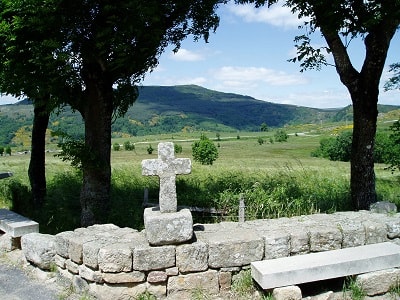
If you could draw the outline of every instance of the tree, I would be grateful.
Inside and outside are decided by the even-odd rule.
[[[276,142],[286,142],[288,138],[288,136],[286,132],[287,131],[285,131],[281,129],[280,129],[276,131],[274,135],[274,138]]]
[[[268,126],[265,122],[261,124],[260,129],[261,132],[268,132],[269,130]]]
[[[9,155],[10,157],[11,155],[11,153],[12,151],[10,146],[7,146],[5,150],[5,153]]]
[[[370,204],[376,201],[375,178],[373,154],[378,111],[377,107],[379,91],[379,83],[385,63],[390,43],[400,23],[400,4],[399,0],[375,1],[341,0],[286,0],[285,5],[291,7],[293,12],[297,12],[299,16],[308,18],[303,27],[306,29],[306,33],[295,38],[297,55],[292,61],[300,61],[302,70],[313,68],[318,70],[323,66],[328,64],[325,53],[331,53],[333,58],[336,69],[341,81],[349,91],[353,103],[354,119],[353,138],[351,160],[351,195],[353,204],[356,209],[369,209]],[[348,49],[349,42],[359,37],[364,41],[365,57],[362,67],[359,71],[353,66]],[[315,48],[311,45],[311,34],[319,30],[327,43],[327,47]],[[278,0],[236,0],[240,3],[254,3],[258,6],[275,4]]]
[[[32,128],[31,155],[28,172],[33,198],[33,206],[37,211],[41,207],[46,191],[45,164],[45,135],[51,111],[58,105],[59,98],[54,95],[64,95],[63,90],[66,82],[71,82],[63,77],[63,60],[58,57],[54,51],[55,47],[61,47],[55,35],[60,34],[52,30],[52,26],[47,26],[59,18],[54,13],[54,8],[47,5],[38,5],[37,1],[33,1],[30,6],[29,1],[21,1],[1,0],[0,5],[0,37],[4,46],[0,48],[0,88],[2,92],[17,96],[27,96],[34,104],[34,119]]]
[[[212,165],[214,161],[218,158],[218,152],[217,148],[212,141],[203,134],[202,134],[199,141],[195,141],[192,145],[192,152],[193,158],[194,160],[199,162],[204,165]]]
[[[196,40],[203,37],[207,40],[210,32],[218,26],[219,18],[214,11],[223,0],[181,1],[135,0],[124,1],[120,0],[109,2],[91,0],[85,1],[50,0],[43,4],[43,11],[50,12],[50,19],[41,12],[42,5],[37,5],[37,1],[31,0],[17,1],[3,0],[2,4],[15,2],[16,12],[22,12],[16,19],[20,24],[30,17],[35,21],[36,35],[25,36],[29,41],[27,49],[36,48],[41,49],[42,43],[51,48],[50,53],[62,62],[61,69],[68,87],[63,90],[68,96],[68,103],[81,113],[85,123],[85,149],[91,153],[82,159],[83,183],[80,197],[82,210],[81,215],[81,224],[85,226],[106,221],[110,199],[111,169],[110,165],[111,143],[111,123],[116,116],[123,115],[137,97],[138,91],[136,86],[147,72],[152,70],[158,64],[158,58],[167,46],[171,44],[175,45],[175,51],[179,49],[182,40],[192,34]],[[38,66],[42,60],[32,56],[32,60]],[[59,70],[49,68],[52,74]],[[50,58],[49,51],[45,51],[46,57]],[[43,93],[49,90],[38,89]],[[44,79],[49,78],[42,73]],[[55,90],[55,95],[61,94]]]
[[[0,146],[0,156],[3,156],[5,150],[3,146]]]
[[[398,119],[391,127],[392,133],[390,134],[390,138],[393,144],[392,154],[390,157],[389,161],[390,165],[389,169],[391,169],[393,173],[396,169],[400,171],[400,122]]]

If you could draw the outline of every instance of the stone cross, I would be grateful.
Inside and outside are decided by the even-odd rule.
[[[174,153],[174,145],[172,142],[158,143],[158,159],[148,159],[142,161],[142,175],[151,176],[158,176],[160,185],[159,198],[160,212],[177,212],[176,178],[176,175],[183,174],[189,174],[191,171],[191,160],[187,158],[175,158]]]

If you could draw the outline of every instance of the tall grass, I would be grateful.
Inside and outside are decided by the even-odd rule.
[[[332,212],[340,210],[351,210],[349,186],[349,163],[333,162],[308,156],[311,148],[318,146],[319,138],[309,137],[290,137],[289,142],[264,145],[260,146],[255,138],[221,140],[219,150],[220,156],[213,166],[204,166],[193,161],[192,174],[177,176],[177,193],[179,205],[214,208],[223,213],[214,215],[194,214],[194,222],[214,222],[224,220],[237,220],[240,196],[244,198],[246,207],[246,219],[282,217],[320,212]],[[27,175],[29,156],[25,155],[8,157],[0,157],[0,171],[10,171],[14,173],[14,177],[0,180],[0,206],[14,209],[38,221],[42,232],[51,233],[74,229],[80,225],[80,204],[79,197],[82,178],[81,174],[51,154],[47,154],[46,161],[47,186],[48,192],[42,211],[34,211],[31,206],[29,182]],[[142,176],[140,163],[144,159],[157,157],[156,153],[149,155],[146,150],[147,142],[136,146],[134,151],[112,151],[112,171],[111,204],[108,221],[120,226],[127,226],[139,229],[143,228],[143,194],[146,187],[149,192],[149,202],[158,203],[158,178]],[[376,165],[378,200],[390,201],[400,205],[399,176],[384,170],[384,165]],[[186,142],[176,142],[183,146],[183,152],[178,156],[191,158],[190,141]],[[155,149],[158,142],[151,141]]]

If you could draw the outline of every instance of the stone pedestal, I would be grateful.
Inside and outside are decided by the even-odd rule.
[[[144,212],[144,223],[146,232],[146,236],[150,245],[154,246],[169,245],[176,245],[191,240],[193,233],[193,219],[190,210],[186,209],[182,209],[176,212],[166,213],[160,212],[159,208],[146,208]]]

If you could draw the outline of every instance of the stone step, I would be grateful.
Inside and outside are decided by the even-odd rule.
[[[400,246],[389,242],[380,243],[329,251],[280,258],[268,260],[251,262],[251,271],[253,279],[264,289],[269,289],[286,286],[348,276],[375,271],[387,269],[400,266]]]
[[[12,237],[20,237],[25,234],[36,232],[39,232],[39,225],[38,223],[20,215],[12,211],[5,209],[0,209],[0,230],[8,234]]]

